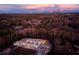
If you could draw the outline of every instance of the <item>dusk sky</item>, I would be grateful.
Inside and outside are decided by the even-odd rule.
[[[56,12],[69,13],[79,13],[79,4],[0,4],[0,13],[51,13]]]

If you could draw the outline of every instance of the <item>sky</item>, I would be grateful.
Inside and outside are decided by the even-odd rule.
[[[51,13],[55,12],[66,13],[79,13],[79,4],[0,4],[0,13]]]

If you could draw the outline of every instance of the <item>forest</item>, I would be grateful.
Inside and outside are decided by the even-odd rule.
[[[51,50],[46,54],[49,55],[78,55],[79,53],[79,14],[73,13],[52,13],[50,14],[0,14],[0,53],[1,55],[5,55],[8,54],[6,55],[20,54],[24,54],[26,55],[31,54],[29,55],[34,54],[37,52],[33,49],[27,49],[20,47],[19,48],[15,50],[15,53],[11,53],[14,52],[12,49],[16,47],[13,44],[13,43],[22,39],[23,38],[41,39],[44,39],[50,42],[52,46],[51,45]],[[7,51],[9,51],[10,49],[10,52]],[[28,52],[29,51],[31,52]]]

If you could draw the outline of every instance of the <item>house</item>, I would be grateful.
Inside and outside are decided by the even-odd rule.
[[[25,28],[22,26],[12,26],[12,29],[17,30]]]

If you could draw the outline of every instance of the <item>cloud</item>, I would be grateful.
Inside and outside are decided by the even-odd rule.
[[[27,9],[37,9],[49,7],[54,7],[54,5],[52,4],[30,4],[28,5],[20,5],[20,8]]]
[[[56,12],[54,11],[62,12],[66,10],[68,11],[72,10],[71,11],[78,9],[79,9],[79,5],[77,4],[30,4],[28,5],[20,5],[19,7],[26,10],[28,9],[33,10],[40,12],[45,12],[43,11],[52,12]]]
[[[19,5],[19,8],[26,10],[32,10],[38,12],[51,12],[55,9],[52,8],[55,7],[55,4],[30,4],[28,5]]]
[[[0,12],[3,11],[3,12],[7,12],[10,13],[8,12],[12,13],[10,12],[15,13],[16,12],[21,13],[19,12],[23,13],[21,12],[26,13],[36,13],[49,12],[62,12],[69,11],[69,12],[77,10],[78,13],[79,8],[79,4],[4,4],[6,5],[2,4],[4,5],[0,5]]]
[[[18,7],[18,5],[12,4],[1,4],[0,6],[0,10],[11,10],[16,9],[14,10],[19,9]]]
[[[79,8],[79,5],[69,4],[62,4],[58,5],[59,8],[63,10],[73,10]]]
[[[74,9],[79,8],[79,5],[77,4],[29,4],[27,5],[21,5],[18,7],[25,9],[43,9],[48,7],[49,9],[50,7],[55,8],[53,7],[64,9],[70,9],[70,10]]]
[[[0,5],[0,10],[4,10],[10,8],[10,6],[6,5]]]

